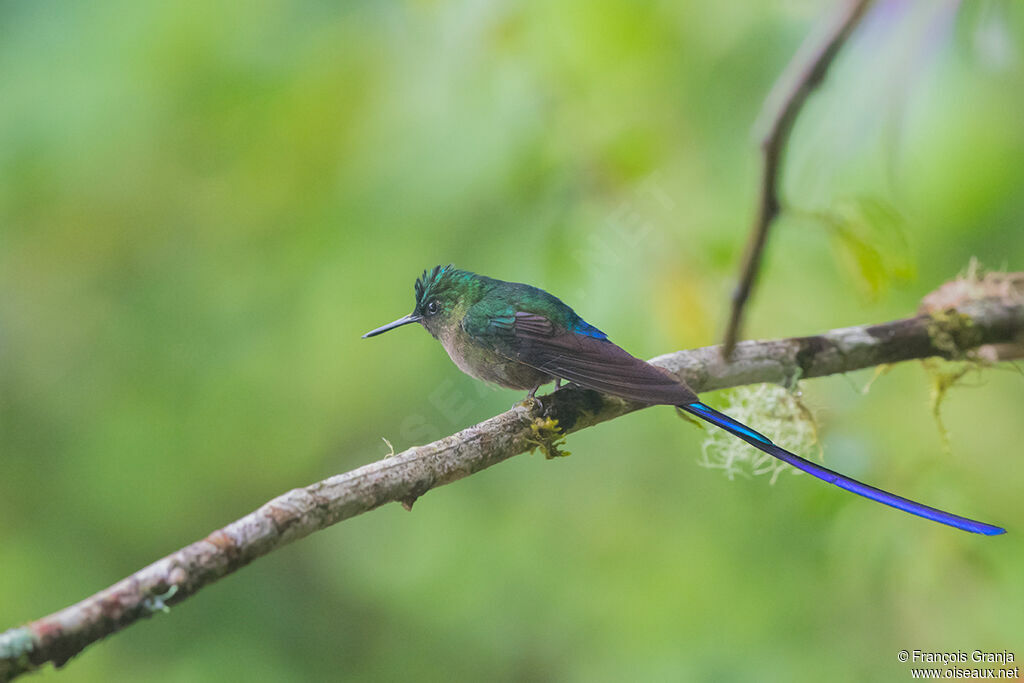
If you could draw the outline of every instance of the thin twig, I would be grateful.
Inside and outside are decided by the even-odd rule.
[[[281,495],[250,514],[143,569],[87,599],[41,619],[0,634],[0,681],[5,681],[50,662],[60,667],[90,644],[180,602],[259,557],[307,535],[390,502],[410,503],[431,489],[450,483],[538,446],[534,415],[519,407],[433,443],[409,449],[357,469]],[[967,301],[944,315],[923,315],[882,324],[845,328],[810,337],[740,343],[732,362],[725,362],[718,346],[675,352],[651,360],[699,392],[761,382],[790,384],[794,378],[809,378],[932,356],[951,357],[984,344],[1024,342],[1024,301],[1017,297]],[[587,391],[565,387],[543,401],[562,433],[572,433],[647,406]]]
[[[761,119],[769,122],[760,142],[762,162],[757,212],[743,260],[737,285],[732,295],[730,316],[724,337],[723,352],[727,358],[732,354],[739,336],[744,310],[758,272],[770,228],[780,211],[781,203],[779,190],[783,153],[797,116],[811,93],[819,86],[839,51],[873,0],[842,0],[834,18],[820,32],[816,31],[811,34],[792,59],[766,99]]]

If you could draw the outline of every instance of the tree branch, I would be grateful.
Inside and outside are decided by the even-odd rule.
[[[757,275],[770,227],[780,211],[779,183],[784,149],[798,114],[811,93],[820,85],[834,59],[872,0],[842,0],[834,20],[820,32],[816,31],[811,34],[788,65],[765,101],[762,119],[768,118],[767,130],[761,140],[762,166],[757,212],[740,271],[740,276],[732,297],[730,316],[724,337],[723,353],[726,358],[732,354],[740,331],[744,309]]]
[[[538,446],[538,419],[519,407],[431,444],[418,447],[279,496],[243,518],[158,561],[85,600],[36,621],[0,634],[0,681],[6,681],[51,661],[60,667],[89,644],[183,600],[261,556],[313,532],[394,501],[408,506],[429,490],[457,480]],[[1024,344],[1024,294],[1014,289],[1013,296],[961,301],[955,309],[881,324],[838,329],[815,336],[738,344],[734,360],[725,362],[718,346],[675,352],[651,360],[700,392],[759,382],[790,383],[797,379],[841,373],[877,365],[935,356],[954,358],[988,344]],[[575,432],[647,406],[583,390],[566,388],[546,397],[543,402],[563,433]]]

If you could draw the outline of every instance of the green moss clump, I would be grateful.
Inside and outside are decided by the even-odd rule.
[[[558,420],[550,417],[537,417],[532,420],[530,424],[532,436],[527,439],[529,443],[534,444],[530,451],[531,453],[538,448],[543,452],[546,459],[552,459],[571,455],[569,451],[562,450],[560,446],[565,443],[565,435],[559,427]]]

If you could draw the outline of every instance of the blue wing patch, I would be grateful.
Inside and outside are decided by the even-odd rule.
[[[579,318],[572,331],[578,334],[580,334],[594,338],[603,340],[607,339],[607,335],[597,328],[588,323],[581,318]]]

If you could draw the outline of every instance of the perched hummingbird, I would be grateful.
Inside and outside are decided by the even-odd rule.
[[[696,394],[685,384],[664,371],[632,355],[610,341],[604,332],[584,321],[573,309],[551,294],[530,285],[501,281],[449,266],[427,270],[415,283],[415,307],[412,313],[362,336],[368,338],[409,323],[418,322],[442,343],[453,362],[468,375],[509,388],[529,391],[528,398],[533,398],[539,387],[554,380],[557,388],[562,381],[637,402],[672,405],[725,430],[753,446],[817,478],[876,501],[928,519],[971,532],[989,535],[1004,534],[1004,529],[939,510],[867,485],[811,462],[780,447],[755,430],[700,402]]]

